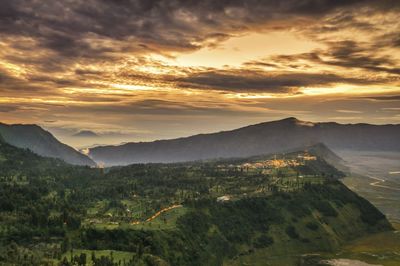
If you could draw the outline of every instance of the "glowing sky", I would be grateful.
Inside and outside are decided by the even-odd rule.
[[[364,122],[380,124],[400,122],[400,1],[324,0],[246,0],[163,0],[0,0],[0,121],[6,123],[36,123],[49,130],[63,141],[78,147],[100,144],[160,139],[230,129],[249,124],[293,116],[305,120],[349,123]],[[85,138],[73,136],[81,130],[92,130],[98,137]]]

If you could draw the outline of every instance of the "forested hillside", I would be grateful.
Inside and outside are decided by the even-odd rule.
[[[348,241],[375,232],[391,230],[391,226],[383,215],[367,201],[353,193],[337,180],[344,175],[324,160],[307,151],[302,151],[243,159],[173,164],[146,164],[106,169],[95,169],[69,165],[59,160],[44,158],[29,152],[0,141],[0,264],[9,265],[218,265],[235,263],[245,257],[262,252],[276,259],[291,250],[290,265],[298,263],[302,254],[313,252],[332,252]]]

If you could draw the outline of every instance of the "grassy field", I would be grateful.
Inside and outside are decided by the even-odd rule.
[[[343,247],[342,252],[336,257],[353,259],[362,261],[368,263],[372,264],[376,264],[386,266],[396,266],[400,265],[400,234],[397,230],[396,232],[387,232],[376,234],[359,239]]]
[[[383,232],[359,239],[348,244],[343,247],[335,254],[318,252],[314,254],[305,254],[301,255],[301,245],[291,245],[280,242],[279,246],[263,249],[256,250],[252,253],[227,262],[225,265],[252,265],[256,266],[269,265],[273,266],[282,265],[293,266],[298,264],[299,260],[304,256],[317,257],[321,260],[328,261],[326,260],[347,259],[356,262],[362,262],[375,265],[392,266],[396,266],[400,265],[400,233],[394,232]],[[277,254],[276,250],[280,250]]]

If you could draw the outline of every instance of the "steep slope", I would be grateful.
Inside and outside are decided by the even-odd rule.
[[[34,176],[35,174],[42,173],[42,171],[47,171],[59,168],[62,169],[61,167],[76,167],[67,164],[61,160],[52,158],[43,157],[34,153],[29,150],[18,148],[7,143],[0,135],[0,172],[2,177],[7,176],[18,176],[25,175]]]
[[[308,152],[316,156],[324,159],[325,161],[339,170],[343,172],[348,172],[350,171],[346,164],[345,160],[344,160],[335,153],[324,144],[322,143],[318,143],[308,148]]]
[[[333,162],[337,163],[344,162],[342,159],[324,144],[322,143],[318,143],[316,144],[311,146],[307,148],[308,152],[316,156],[324,158],[326,161],[330,163]]]
[[[210,134],[202,134],[189,137],[169,140],[163,140],[151,142],[129,143],[119,146],[108,146],[91,148],[89,154],[95,161],[104,163],[108,165],[123,165],[132,163],[155,162],[176,162],[216,158],[245,157],[256,155],[293,150],[297,148],[309,146],[316,143],[323,143],[333,150],[345,149],[362,150],[400,150],[400,125],[380,125],[324,123],[315,123],[300,121],[293,117],[282,120],[257,124],[234,130]]]
[[[8,125],[0,123],[0,134],[6,142],[16,147],[28,149],[41,156],[49,157],[61,159],[70,164],[94,166],[96,165],[91,159],[68,146],[60,142],[50,133],[44,130],[40,127],[36,125]]]

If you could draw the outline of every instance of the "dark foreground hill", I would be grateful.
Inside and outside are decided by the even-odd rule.
[[[90,158],[83,154],[82,154],[71,147],[60,142],[49,132],[36,125],[8,125],[0,123],[0,134],[6,142],[16,147],[28,149],[39,155],[47,157],[57,158],[63,160],[68,163],[76,165],[83,165],[94,166],[96,165]]]
[[[124,165],[134,163],[159,162],[178,162],[218,158],[245,157],[270,153],[283,152],[318,143],[323,143],[333,150],[347,149],[354,150],[377,150],[381,151],[400,150],[400,125],[341,124],[335,123],[315,123],[300,121],[294,118],[289,118],[283,120],[263,123],[249,126],[234,130],[210,134],[202,134],[183,138],[150,142],[130,143],[118,146],[107,146],[91,148],[89,154],[91,158],[106,165]]]

